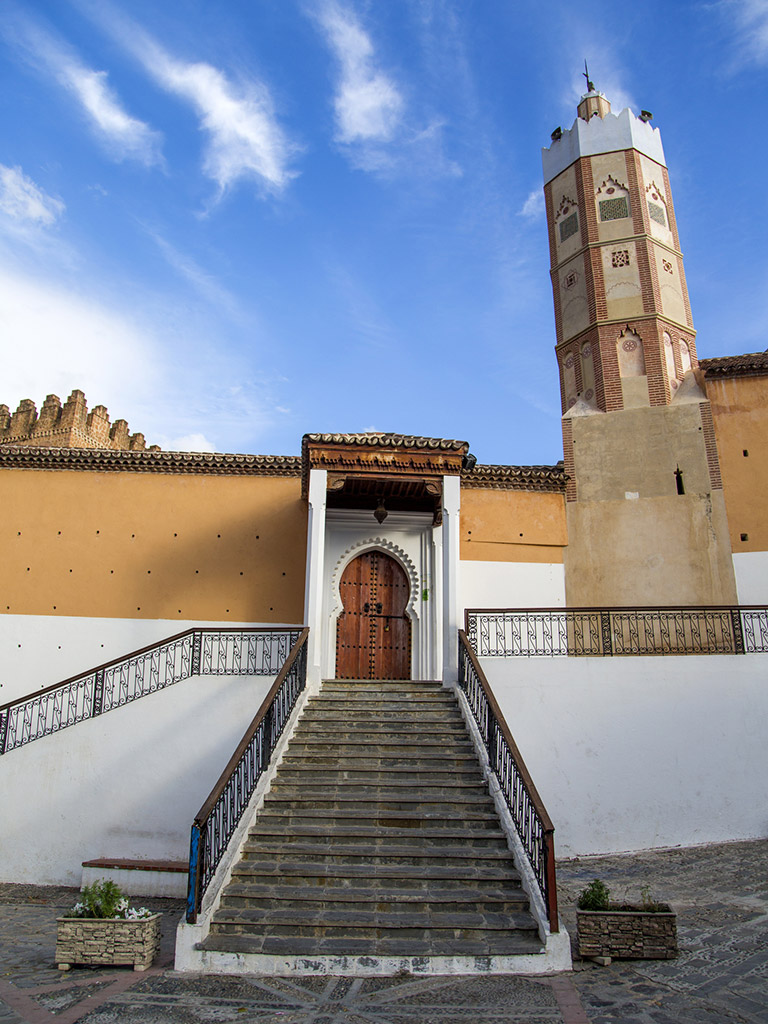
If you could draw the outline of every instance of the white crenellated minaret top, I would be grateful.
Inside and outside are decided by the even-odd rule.
[[[581,157],[610,152],[634,149],[666,167],[660,132],[650,125],[650,115],[637,118],[627,107],[618,114],[611,113],[611,105],[605,95],[593,87],[582,96],[577,109],[578,115],[571,128],[565,130],[557,129],[552,135],[552,146],[542,149],[544,184],[551,181],[566,168]]]

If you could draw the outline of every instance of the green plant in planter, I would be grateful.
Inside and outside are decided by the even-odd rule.
[[[596,878],[585,887],[581,892],[578,899],[577,905],[580,910],[595,911],[608,910],[610,906],[610,892],[607,886],[601,880]]]
[[[121,918],[129,920],[135,920],[150,917],[152,912],[144,907],[136,909],[130,906],[128,899],[124,897],[118,885],[110,880],[101,879],[83,887],[80,899],[65,917],[93,919],[112,919]]]

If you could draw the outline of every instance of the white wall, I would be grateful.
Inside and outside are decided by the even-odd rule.
[[[768,552],[750,552],[733,554],[733,561],[736,580],[738,599],[740,604],[747,604],[768,605]]]
[[[264,624],[178,620],[126,619],[0,614],[0,705],[4,704],[104,663],[188,629],[198,627],[256,627],[260,625],[273,627],[278,624]]]
[[[461,604],[463,608],[500,608],[561,607],[565,605],[565,577],[563,564],[471,561],[462,561],[460,567]]]
[[[0,787],[3,793],[2,828],[0,835],[0,881],[80,885],[81,861],[104,857],[186,860],[192,819],[217,780],[272,683],[270,677],[193,677],[111,712],[36,741],[0,757]]]
[[[557,856],[572,856],[768,836],[768,806],[764,797],[768,770],[768,655],[590,659],[560,658],[481,659],[482,665],[554,824]]]

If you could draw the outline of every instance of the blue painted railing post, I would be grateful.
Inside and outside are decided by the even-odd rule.
[[[200,840],[201,832],[199,824],[195,823],[191,829],[188,886],[186,919],[188,923],[195,924],[197,916],[197,901],[199,868]]]

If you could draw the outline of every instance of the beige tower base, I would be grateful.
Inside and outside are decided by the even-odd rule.
[[[710,404],[683,388],[686,393],[669,406],[639,407],[604,414],[580,402],[563,417],[567,451],[572,440],[573,467],[567,467],[576,483],[567,505],[568,545],[565,556],[567,605],[572,606],[640,606],[736,604],[737,600],[727,519],[715,453],[709,440]]]

